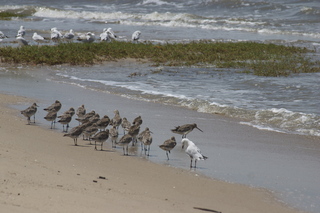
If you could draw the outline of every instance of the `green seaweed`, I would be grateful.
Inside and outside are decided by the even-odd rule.
[[[36,46],[25,46],[20,48],[8,47],[0,47],[0,59],[2,63],[17,63],[38,64],[55,65],[59,64],[82,65],[91,65],[102,62],[128,58],[141,59],[150,61],[155,66],[214,66],[218,68],[230,68],[243,69],[245,73],[250,73],[262,76],[287,76],[294,73],[301,73],[320,72],[320,63],[318,59],[311,60],[311,55],[316,51],[304,48],[289,46],[251,42],[213,42],[205,41],[186,43],[169,43],[161,45],[148,42],[135,44],[129,42],[116,41],[108,43],[103,42],[91,43],[62,43],[52,46],[48,45]]]

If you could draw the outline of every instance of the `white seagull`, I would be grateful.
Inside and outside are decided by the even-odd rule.
[[[63,36],[61,32],[56,29],[58,28],[55,27],[53,28],[51,28],[51,39],[54,41],[58,41],[63,38]]]
[[[138,42],[138,41],[140,38],[141,32],[139,31],[135,31],[132,35],[132,41],[134,42]]]
[[[85,43],[91,43],[95,41],[95,34],[90,32],[85,33],[87,34],[82,34],[76,39],[79,41],[81,41]]]
[[[104,28],[102,33],[100,35],[100,40],[103,41],[110,42],[111,40],[111,34],[108,30],[107,32],[107,28]]]
[[[16,39],[20,45],[21,46],[27,46],[28,45],[28,41],[25,40],[22,35],[19,35],[19,37],[18,35]]]
[[[112,39],[116,39],[117,37],[113,31],[112,28],[108,28],[106,32],[108,33],[110,38]]]
[[[43,37],[35,32],[34,33],[32,37],[33,40],[38,43],[39,46],[39,43],[44,41],[45,40],[44,37]]]
[[[196,164],[198,160],[203,160],[207,159],[207,157],[201,154],[201,152],[199,148],[190,140],[186,138],[183,138],[181,142],[184,145],[182,146],[186,146],[186,150],[185,151],[188,156],[189,154],[189,156],[191,160],[190,164],[190,168],[192,168],[192,163],[194,159],[195,162],[194,168],[196,168]]]
[[[1,30],[0,32],[0,43],[3,39],[8,38],[9,38],[9,37],[5,35]]]
[[[26,32],[25,33],[25,29],[24,26],[20,26],[20,29],[19,29],[17,34],[16,37],[20,37],[18,36],[24,37]]]
[[[72,41],[72,40],[74,37],[74,33],[73,29],[70,29],[70,31],[66,33],[65,32],[64,38],[68,41]]]

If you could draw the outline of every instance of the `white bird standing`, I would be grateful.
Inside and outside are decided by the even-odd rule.
[[[116,39],[117,37],[112,29],[113,28],[108,28],[106,32],[108,33],[110,38],[112,39]]]
[[[56,27],[52,28],[51,29],[51,39],[56,42],[61,41],[59,40],[63,38],[62,32],[61,34],[60,30],[59,32]]]
[[[1,30],[0,32],[0,43],[3,39],[8,38],[9,38],[9,37],[5,35]]]
[[[28,45],[28,41],[24,39],[25,38],[21,35],[19,35],[19,37],[18,35],[16,39],[20,45],[21,46],[27,46]]]
[[[204,160],[208,158],[209,157],[205,157],[207,156],[202,155],[200,149],[190,140],[186,138],[183,138],[181,142],[183,145],[183,147],[186,146],[186,150],[185,151],[188,156],[189,154],[189,156],[191,160],[190,164],[190,168],[192,168],[193,159],[195,161],[194,166],[194,168],[196,168],[196,164],[198,160]]]
[[[74,37],[74,33],[73,29],[70,29],[70,31],[66,33],[65,32],[64,38],[69,42],[71,42]]]
[[[20,26],[20,29],[19,29],[17,34],[16,37],[20,37],[18,36],[24,37],[26,33],[25,30],[24,26]]]
[[[102,33],[100,35],[100,40],[103,41],[110,42],[111,40],[111,39],[108,34],[107,29],[108,28],[104,28]]]
[[[34,33],[32,37],[33,40],[38,43],[39,46],[39,43],[44,41],[45,40],[44,37],[43,37],[35,32]]]
[[[140,38],[141,32],[139,31],[135,31],[132,35],[132,42],[133,42],[137,43]]]

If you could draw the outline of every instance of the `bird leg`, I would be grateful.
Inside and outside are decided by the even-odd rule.
[[[101,151],[103,151],[103,147],[102,149],[103,145],[103,141],[101,144]]]
[[[96,144],[96,140],[95,143],[95,150],[97,150]]]
[[[169,160],[168,150],[167,152],[166,150],[167,160]]]

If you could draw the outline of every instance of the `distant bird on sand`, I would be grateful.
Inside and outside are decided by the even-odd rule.
[[[139,133],[140,129],[140,125],[136,124],[137,125],[133,125],[129,128],[128,133],[128,134],[132,136],[132,146],[134,146],[137,141],[137,136]]]
[[[91,125],[90,125],[83,130],[83,135],[85,140],[89,140],[90,145],[91,143],[91,136],[92,136],[98,132],[98,128],[96,123],[95,123]]]
[[[57,121],[63,125],[63,132],[68,132],[69,124],[70,123],[72,119],[72,115],[70,114],[64,114],[60,116],[57,117],[61,118]],[[66,124],[66,130],[64,127]]]
[[[110,125],[113,125],[111,126],[115,125],[117,128],[118,129],[122,122],[122,117],[121,119],[120,114],[118,110],[115,110],[114,113],[115,114],[110,123]]]
[[[108,139],[109,135],[109,130],[107,129],[108,130],[98,132],[98,133],[91,138],[90,139],[94,141],[95,141],[95,150],[97,150],[96,143],[99,142],[101,143],[101,152],[103,149],[103,143]]]
[[[139,31],[135,31],[132,35],[132,41],[137,43],[140,38],[141,32]]]
[[[110,127],[109,133],[111,140],[112,144],[112,148],[116,148],[115,143],[116,145],[118,137],[119,133],[118,135],[118,130],[115,125],[111,128]]]
[[[35,122],[35,113],[36,115],[38,105],[35,103],[34,102],[31,106],[26,109],[21,111],[21,115],[22,114],[26,117],[27,117],[28,122],[28,126],[30,123],[30,119],[33,115],[34,117],[34,124]]]
[[[123,153],[124,155],[128,155],[128,147],[130,143],[132,140],[132,136],[128,134],[124,135],[117,143],[118,145],[123,147]]]
[[[140,133],[137,138],[142,143],[141,146],[143,151],[144,149],[145,155],[149,156],[150,148],[150,146],[152,142],[152,138],[151,134],[152,132],[148,129],[150,128],[146,127],[145,130]],[[148,150],[148,155],[147,153]]]
[[[97,126],[100,130],[105,130],[109,124],[110,123],[110,119],[107,115],[103,115],[105,116],[103,117],[99,120],[96,122]]]
[[[183,147],[186,146],[186,150],[185,151],[188,156],[189,154],[189,156],[191,160],[190,164],[190,168],[192,168],[192,165],[194,159],[194,168],[196,168],[196,164],[198,160],[206,160],[207,158],[206,156],[202,155],[200,149],[190,140],[186,138],[183,138],[181,142],[183,145]]]
[[[65,136],[72,138],[74,140],[74,144],[75,146],[79,145],[77,143],[77,138],[82,134],[85,127],[84,125],[82,125],[72,128],[68,134],[65,134],[62,136],[67,137]]]
[[[55,126],[55,121],[57,117],[57,112],[55,111],[49,111],[48,114],[43,118],[47,120],[47,121],[51,121],[51,126],[50,130],[51,129]]]
[[[92,112],[87,113],[81,117],[76,118],[76,120],[80,122],[80,123],[84,123],[88,122],[90,118],[91,118],[96,114],[94,110],[90,111]]]
[[[176,141],[174,136],[171,137],[171,138],[165,141],[164,142],[163,144],[159,146],[162,149],[166,151],[167,158],[169,161],[169,155],[167,154],[171,152],[170,151],[176,146]]]
[[[54,103],[48,107],[44,109],[45,111],[50,112],[58,112],[61,108],[62,105],[61,105],[60,101],[56,100],[55,103]]]
[[[64,115],[70,115],[71,117],[75,114],[75,110],[72,106],[71,108],[68,109],[70,110],[65,111],[63,114],[63,115],[57,117],[59,118]]]
[[[191,132],[194,128],[196,128],[202,132],[204,132],[196,126],[198,125],[194,123],[195,124],[186,124],[181,126],[177,126],[175,129],[171,129],[172,132],[178,134],[182,135],[182,138],[186,138],[186,135]]]
[[[142,116],[139,116],[137,117],[133,120],[132,125],[141,125],[143,122],[142,118],[140,117]]]
[[[124,133],[125,135],[125,131],[128,131],[131,125],[131,124],[127,119],[125,116],[122,120],[121,126],[122,126]]]
[[[76,112],[77,117],[78,115],[78,118],[82,118],[86,113],[86,110],[84,105],[82,105],[79,107],[78,108]]]

